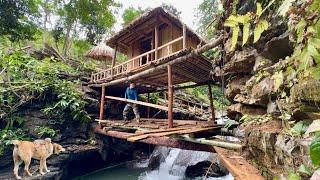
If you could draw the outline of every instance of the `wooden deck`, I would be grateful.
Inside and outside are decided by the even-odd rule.
[[[174,128],[168,128],[167,119],[140,119],[142,120],[138,123],[134,121],[112,120],[95,120],[100,124],[95,127],[95,132],[104,135],[125,140],[131,142],[137,142],[183,149],[201,151],[213,152],[217,153],[219,158],[223,164],[237,180],[246,180],[251,179],[260,180],[264,179],[260,172],[243,157],[239,151],[230,150],[211,145],[208,143],[199,143],[202,141],[188,141],[181,138],[186,136],[195,137],[204,133],[210,134],[211,133],[219,133],[222,126],[216,125],[209,121],[181,120],[174,120]]]

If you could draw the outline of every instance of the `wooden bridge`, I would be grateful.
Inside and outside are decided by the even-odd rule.
[[[105,43],[115,49],[112,64],[110,68],[92,74],[90,87],[101,88],[100,113],[97,126],[95,127],[95,131],[100,134],[122,139],[132,142],[138,142],[184,149],[217,152],[221,160],[233,175],[237,179],[263,179],[259,172],[237,153],[226,149],[218,148],[218,146],[235,150],[241,150],[242,146],[238,144],[223,142],[207,138],[220,133],[222,126],[215,123],[215,118],[211,85],[213,83],[210,73],[212,67],[211,63],[202,53],[221,44],[223,39],[222,36],[207,44],[196,34],[178,19],[174,16],[166,12],[161,8],[157,8],[144,14],[140,17],[132,22]],[[210,104],[211,117],[207,121],[185,120],[173,120],[173,113],[176,107],[173,107],[174,94],[174,90],[194,87],[207,85],[208,89],[208,97]],[[162,110],[167,112],[167,119],[158,119],[142,118],[139,123],[120,120],[106,120],[104,113],[106,101],[121,101],[127,103],[132,103]],[[135,82],[137,91],[141,94],[148,94],[148,98],[147,102],[130,100],[121,98],[129,82]],[[166,106],[150,103],[149,93],[158,92],[161,91],[167,91],[168,97]],[[116,64],[116,57],[117,53],[125,54],[130,60]]]

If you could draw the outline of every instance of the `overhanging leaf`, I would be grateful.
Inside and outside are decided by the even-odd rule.
[[[260,38],[262,33],[266,30],[267,30],[269,25],[267,21],[266,20],[262,20],[260,21],[256,24],[256,25],[254,29],[254,41],[253,41],[254,43],[258,41]]]
[[[320,151],[320,137],[315,137],[315,138],[312,142],[310,146],[310,154],[311,160],[313,164],[313,165],[318,166],[320,165],[320,155],[319,157]]]
[[[240,31],[239,26],[237,26],[232,29],[233,30],[232,33],[232,37],[231,42],[232,44],[231,49],[234,50],[236,46],[238,39],[239,29]]]
[[[244,24],[243,29],[243,37],[242,46],[245,45],[248,40],[249,36],[249,33],[250,23],[246,23],[248,24]]]
[[[259,18],[261,16],[262,12],[262,7],[260,3],[257,3],[256,7],[257,7],[256,13],[258,16]]]

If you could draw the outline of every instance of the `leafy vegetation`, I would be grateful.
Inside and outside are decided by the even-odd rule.
[[[13,129],[15,130],[3,129],[5,130],[0,130],[0,156],[4,153],[5,149],[10,145],[11,145],[11,140],[13,139],[22,140],[26,140],[27,138],[25,132],[21,129]]]
[[[37,126],[36,125],[35,130],[40,136],[41,137],[47,137],[45,136],[54,137],[56,135],[56,131],[53,129],[49,127],[43,126]]]

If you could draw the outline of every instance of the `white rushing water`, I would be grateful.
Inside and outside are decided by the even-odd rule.
[[[179,149],[171,148],[168,155],[166,156],[164,161],[162,162],[161,163],[159,168],[155,170],[143,172],[139,177],[139,180],[179,180],[188,179],[184,177],[185,169],[186,171],[187,166],[196,164],[198,162],[216,158],[216,154],[211,153],[207,152],[195,151],[183,150]],[[212,177],[206,179],[210,180],[230,180],[234,179],[230,173],[228,175],[221,177],[216,178]],[[197,179],[202,179],[205,177],[200,177]],[[163,148],[167,148],[165,147],[160,147],[160,149]]]

